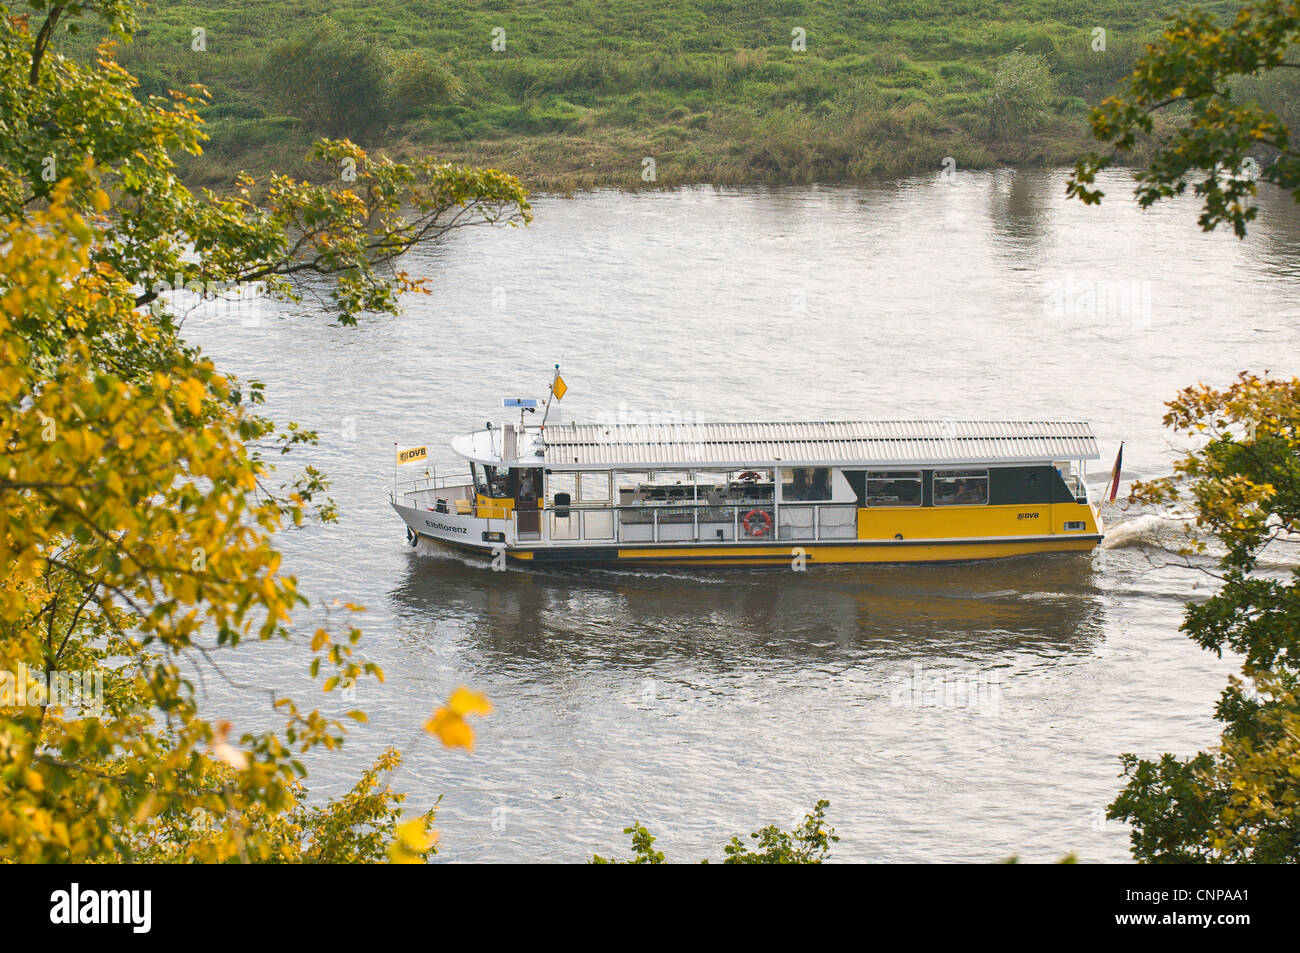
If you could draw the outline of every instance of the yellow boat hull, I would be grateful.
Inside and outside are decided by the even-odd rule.
[[[604,564],[692,567],[803,567],[815,565],[961,562],[1036,554],[1090,551],[1103,539],[1098,511],[1090,505],[1073,503],[1032,506],[992,506],[961,508],[866,508],[858,510],[857,539],[809,541],[772,541],[748,540],[715,543],[689,542],[666,544],[581,544],[507,548],[505,554],[509,559],[535,564]],[[427,537],[459,549],[491,556],[499,552],[486,545],[462,544],[435,537]],[[1045,530],[1039,534],[1024,533],[1030,528]]]
[[[581,547],[539,550],[513,550],[506,553],[509,558],[534,564],[603,564],[721,568],[742,567],[857,564],[959,562],[1010,557],[1033,554],[1089,551],[1098,544],[1100,537],[1066,539],[937,541],[825,544],[748,544],[699,547]],[[457,546],[454,548],[492,555],[480,547]]]

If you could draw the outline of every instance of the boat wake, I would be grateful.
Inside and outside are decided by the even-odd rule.
[[[439,558],[459,562],[465,565],[485,565],[485,560],[481,556],[462,553],[448,546],[443,546],[434,540],[421,536],[412,550],[417,556]]]
[[[1133,547],[1161,545],[1171,533],[1185,529],[1189,524],[1189,520],[1177,515],[1146,514],[1116,525],[1112,524],[1108,526],[1100,548],[1108,550]]]

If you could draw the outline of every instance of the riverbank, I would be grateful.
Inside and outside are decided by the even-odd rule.
[[[956,128],[909,128],[906,117],[888,115],[863,118],[855,128],[831,129],[800,115],[780,114],[772,120],[731,118],[724,129],[668,127],[647,133],[602,130],[543,136],[514,135],[468,142],[452,142],[403,134],[394,141],[368,144],[371,151],[397,160],[429,154],[453,162],[504,169],[518,176],[531,192],[562,194],[604,188],[631,189],[668,188],[689,185],[805,184],[815,182],[860,183],[939,170],[945,167],[974,170],[1002,167],[1047,168],[1070,165],[1094,145],[1084,117],[1056,120],[1046,129],[1020,139],[982,140]],[[307,177],[314,173],[303,160],[311,137],[289,128],[277,144],[246,148],[228,145],[218,125],[202,157],[181,161],[182,176],[192,184],[222,191],[242,168],[263,179],[272,170]]]

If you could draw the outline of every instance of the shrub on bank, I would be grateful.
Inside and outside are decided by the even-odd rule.
[[[455,104],[465,96],[465,86],[450,68],[421,50],[394,51],[341,29],[332,19],[325,17],[304,32],[271,48],[261,71],[261,83],[268,96],[286,112],[301,120],[312,134],[351,138],[360,141],[374,138],[394,122],[423,115],[431,106]]]

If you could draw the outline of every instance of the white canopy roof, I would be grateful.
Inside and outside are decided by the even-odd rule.
[[[940,421],[787,422],[682,424],[568,424],[547,426],[542,440],[534,427],[519,436],[516,460],[501,461],[502,435],[498,430],[477,432],[455,440],[452,447],[461,455],[478,462],[522,466],[544,465],[553,469],[731,467],[772,465],[947,466],[1030,463],[1100,458],[1096,439],[1088,423],[1061,421]]]

